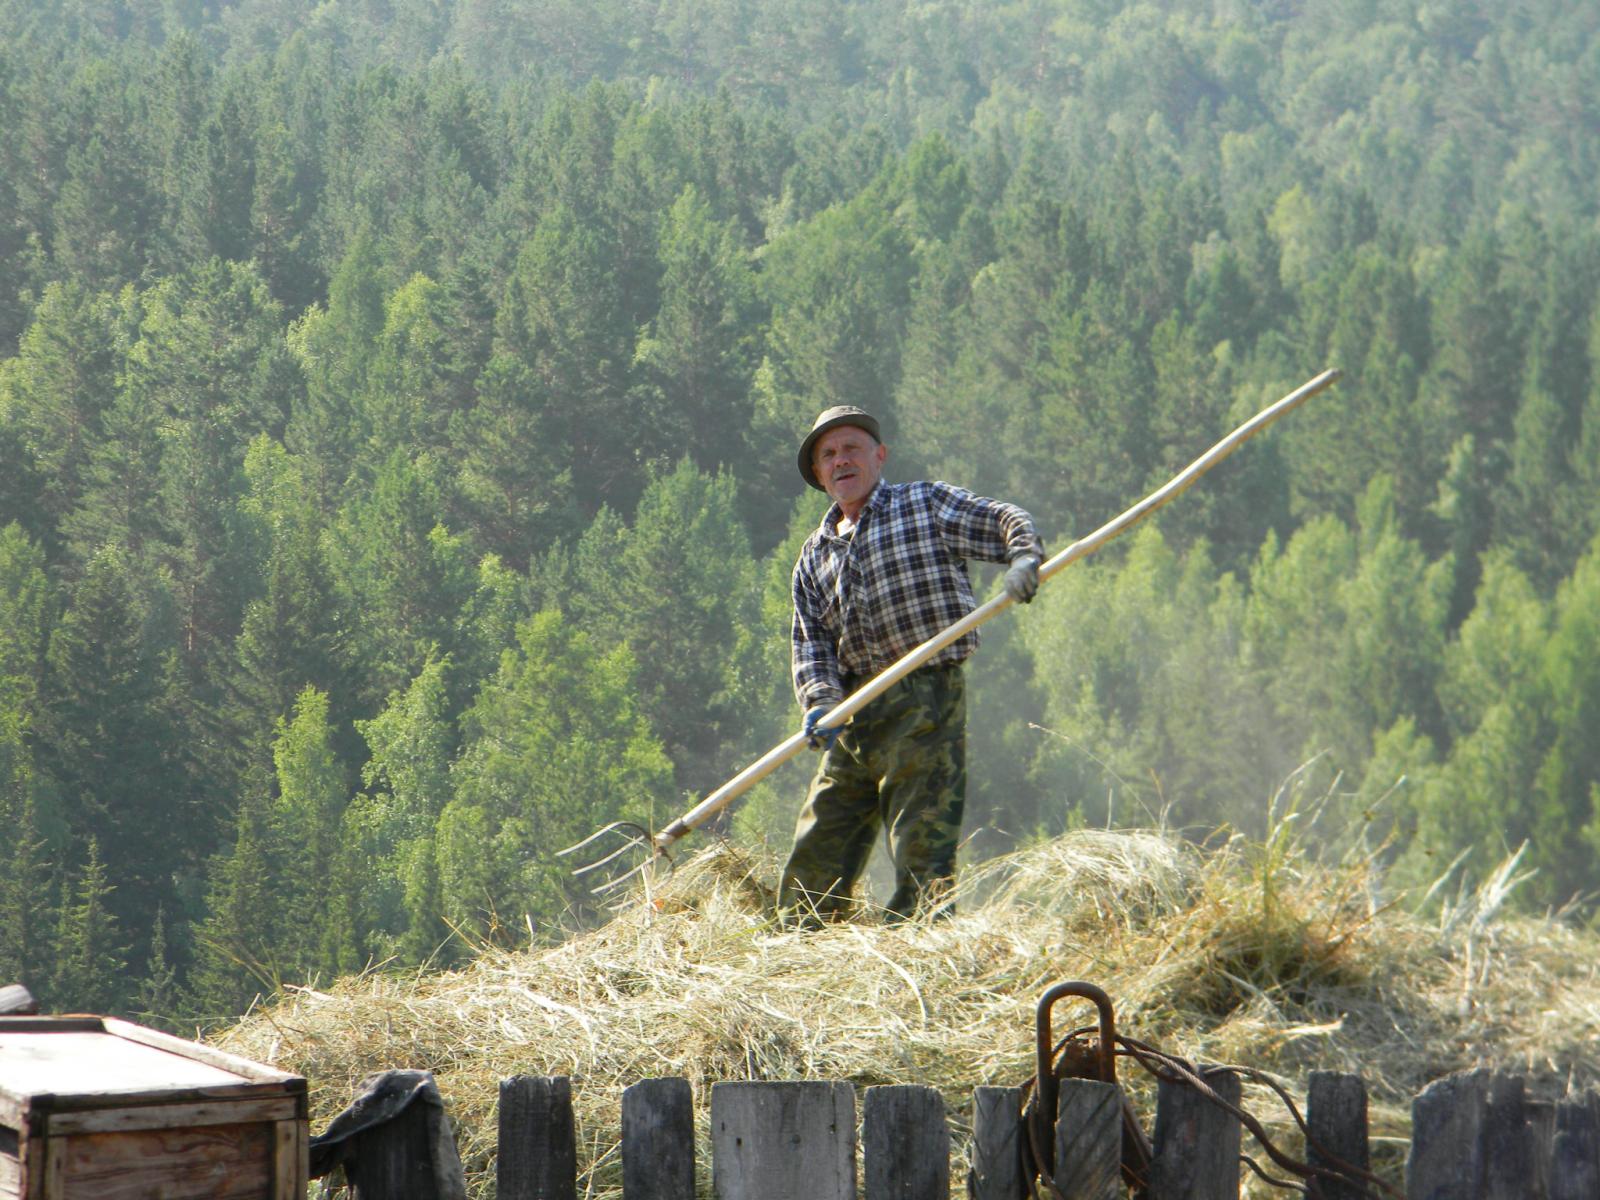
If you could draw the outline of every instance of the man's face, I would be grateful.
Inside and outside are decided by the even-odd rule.
[[[828,495],[853,516],[878,482],[887,456],[887,448],[860,427],[842,424],[826,432],[812,446],[812,462],[814,473]]]

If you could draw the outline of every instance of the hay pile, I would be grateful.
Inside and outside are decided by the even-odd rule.
[[[314,1132],[349,1101],[356,1080],[390,1067],[428,1068],[438,1076],[476,1196],[492,1195],[497,1081],[516,1074],[572,1076],[587,1195],[617,1197],[620,1091],[641,1077],[686,1076],[703,1106],[717,1080],[806,1078],[932,1085],[944,1092],[961,1156],[974,1085],[1020,1083],[1030,1075],[1034,1003],[1049,984],[1076,977],[1102,985],[1116,1001],[1119,1029],[1176,1054],[1273,1070],[1296,1092],[1311,1069],[1358,1071],[1368,1079],[1375,1139],[1403,1147],[1411,1096],[1432,1077],[1475,1065],[1511,1067],[1541,1075],[1545,1092],[1562,1080],[1592,1082],[1600,1023],[1600,938],[1556,921],[1518,918],[1499,911],[1511,881],[1510,867],[1427,923],[1379,900],[1379,879],[1367,861],[1323,867],[1292,847],[1233,840],[1205,850],[1160,833],[1081,831],[966,871],[958,916],[948,922],[883,925],[872,916],[811,934],[775,927],[760,878],[774,878],[773,867],[727,845],[703,852],[651,894],[635,898],[608,924],[550,949],[484,954],[466,970],[422,977],[369,974],[325,990],[295,989],[216,1039],[226,1049],[305,1074],[312,1083]],[[1247,1091],[1246,1105],[1264,1118],[1281,1116],[1276,1100]],[[1064,1005],[1057,1028],[1081,1019]]]

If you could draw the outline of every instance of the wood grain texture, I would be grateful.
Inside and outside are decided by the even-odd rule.
[[[282,1121],[295,1118],[298,1106],[293,1098],[279,1097],[268,1099],[102,1108],[95,1110],[50,1113],[47,1128],[50,1137],[82,1133],[127,1132],[150,1129]]]
[[[500,1200],[576,1200],[576,1139],[569,1078],[563,1077],[517,1076],[500,1082],[498,1127],[497,1194]]]
[[[1489,1072],[1481,1070],[1456,1074],[1434,1081],[1412,1101],[1412,1134],[1406,1169],[1406,1194],[1410,1200],[1479,1200],[1483,1176],[1483,1131],[1486,1115]]]
[[[361,1131],[351,1139],[351,1152],[345,1163],[345,1172],[358,1200],[438,1200],[439,1194],[434,1168],[427,1105],[412,1102],[391,1120]]]
[[[974,1120],[968,1188],[968,1200],[1024,1200],[1027,1188],[1023,1172],[1023,1129],[1021,1111],[1023,1099],[1023,1088],[980,1086],[973,1093]]]
[[[1121,1193],[1120,1169],[1122,1117],[1120,1089],[1113,1084],[1071,1078],[1060,1080],[1056,1126],[1054,1183],[1064,1200],[1115,1200]]]
[[[14,1147],[10,1149],[0,1149],[0,1200],[16,1200],[20,1197],[22,1180],[20,1161]]]
[[[303,1200],[308,1183],[309,1131],[305,1121],[296,1117],[276,1122],[273,1127],[274,1147],[271,1200]]]
[[[948,1200],[950,1193],[950,1136],[943,1098],[937,1090],[916,1084],[868,1087],[863,1102],[864,1200]]]
[[[97,1134],[50,1140],[47,1158],[50,1164],[46,1200],[139,1200],[158,1195],[164,1200],[255,1200],[269,1196],[274,1146],[269,1125],[251,1125]]]
[[[695,1138],[692,1089],[686,1078],[643,1079],[624,1090],[621,1106],[621,1143],[624,1200],[694,1200],[695,1170]]]
[[[1368,1170],[1370,1164],[1367,1091],[1364,1081],[1358,1075],[1320,1071],[1311,1073],[1308,1086],[1306,1116],[1309,1137],[1306,1152],[1306,1162],[1313,1167]],[[1318,1179],[1319,1200],[1366,1200],[1367,1190],[1354,1182]]]
[[[732,1082],[713,1085],[711,1101],[713,1164],[713,1193],[717,1200],[856,1200],[854,1090],[848,1082]]]
[[[1237,1119],[1187,1085],[1164,1081],[1159,1084],[1151,1182],[1151,1200],[1238,1200],[1240,1186],[1241,1127]],[[1237,1076],[1224,1070],[1203,1067],[1199,1075],[1219,1097],[1238,1107],[1242,1089]]]
[[[1566,1099],[1555,1106],[1553,1135],[1548,1178],[1548,1200],[1591,1200],[1600,1195],[1600,1108],[1592,1094],[1587,1097]]]
[[[38,1200],[43,1196],[46,1180],[46,1144],[44,1138],[30,1137],[24,1142],[24,1149],[21,1159],[25,1174],[23,1192],[27,1200]]]
[[[1537,1177],[1534,1161],[1533,1127],[1529,1124],[1525,1079],[1522,1075],[1495,1072],[1489,1077],[1485,1097],[1483,1140],[1483,1177],[1481,1193],[1483,1200],[1528,1200]]]

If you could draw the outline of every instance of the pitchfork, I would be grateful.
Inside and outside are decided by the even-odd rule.
[[[637,851],[648,851],[635,866],[592,890],[596,895],[615,891],[665,857],[671,846],[704,823],[807,746],[808,736],[802,731],[780,743],[655,834],[634,822],[616,821],[558,854],[571,855],[614,834],[625,835],[622,844],[602,857],[574,870],[580,876],[601,870]],[[1251,437],[1341,377],[1339,369],[1328,369],[1244,422],[1160,488],[1089,535],[1071,544],[1040,567],[1040,585],[1070,564],[1100,548],[1189,488],[1194,482]],[[887,689],[932,659],[939,651],[1016,603],[1003,591],[916,648],[848,697],[817,722],[818,731],[840,727]]]

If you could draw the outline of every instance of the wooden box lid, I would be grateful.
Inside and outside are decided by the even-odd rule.
[[[305,1078],[269,1068],[234,1055],[113,1018],[73,1017],[0,1017],[0,1122],[17,1129],[28,1114],[150,1104],[305,1094]]]

